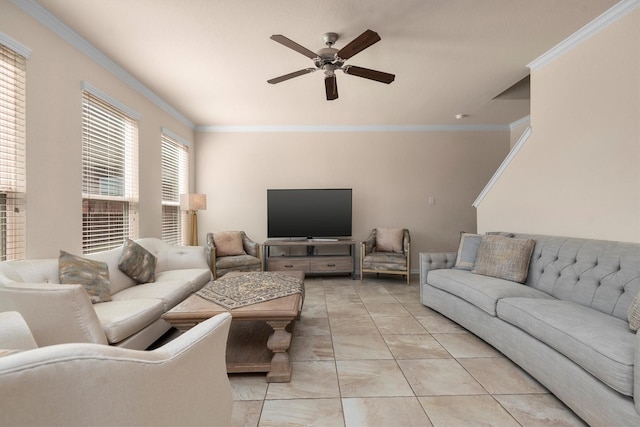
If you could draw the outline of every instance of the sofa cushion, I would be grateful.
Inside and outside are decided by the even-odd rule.
[[[224,257],[220,257],[216,259],[216,266],[218,269],[237,268],[260,265],[260,259],[257,258],[250,255],[246,255],[228,256]]]
[[[115,344],[131,336],[159,319],[164,312],[162,300],[158,299],[139,299],[135,300],[114,300],[107,303],[99,303],[93,305],[109,343]]]
[[[188,297],[193,292],[189,281],[186,280],[166,281],[143,284],[128,288],[112,296],[114,301],[122,301],[142,299],[158,299],[162,301],[164,313],[169,310]]]
[[[495,235],[484,235],[481,240],[473,269],[473,273],[509,280],[520,283],[524,283],[527,277],[529,265],[532,253],[535,246],[535,241],[531,239],[518,239]]]
[[[459,246],[456,258],[456,262],[453,268],[457,269],[470,270],[473,268],[480,243],[482,239],[482,235],[477,234],[465,233],[461,233]]]
[[[512,297],[526,297],[548,299],[552,299],[552,297],[545,293],[528,286],[505,280],[491,277],[473,274],[469,271],[451,269],[429,270],[427,277],[427,283],[432,286],[459,297],[481,309],[492,316],[496,316],[496,305],[501,298]]]
[[[498,317],[521,329],[564,355],[613,389],[628,396],[633,396],[635,334],[630,331],[626,321],[570,301],[558,300],[544,300],[528,298],[506,298],[498,301],[497,312]]]
[[[404,228],[376,228],[376,252],[403,253],[403,248]]]
[[[407,258],[403,253],[381,252],[373,252],[363,258],[363,268],[373,270],[383,270],[402,271],[406,271],[407,267]]]
[[[192,292],[196,292],[212,279],[211,271],[207,268],[206,269],[198,268],[189,269],[171,270],[162,272],[156,275],[156,279],[155,283],[158,283],[168,281],[183,281],[188,282]]]
[[[61,284],[78,284],[82,285],[93,303],[108,302],[111,298],[108,265],[103,262],[88,259],[73,255],[61,250],[59,258],[59,276]]]
[[[213,238],[217,257],[241,255],[244,255],[245,253],[242,241],[242,233],[238,231],[229,231],[227,232],[221,232],[213,233]]]
[[[143,247],[130,239],[126,239],[118,264],[119,269],[138,283],[148,283],[154,281],[157,258]]]

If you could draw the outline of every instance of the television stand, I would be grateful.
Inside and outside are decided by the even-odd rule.
[[[350,240],[309,239],[305,240],[267,240],[264,244],[264,267],[266,271],[303,271],[308,275],[337,274],[349,274],[355,280],[356,257],[355,253],[356,241]],[[307,248],[303,255],[270,255],[273,247],[288,248]],[[317,254],[317,248],[323,248],[328,250],[333,247],[342,249],[337,253]]]

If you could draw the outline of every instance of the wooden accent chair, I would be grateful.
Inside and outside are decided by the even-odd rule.
[[[207,234],[206,250],[208,255],[208,260],[213,276],[214,280],[231,271],[263,271],[263,266],[262,245],[251,240],[244,231],[226,231]]]
[[[396,228],[377,228],[372,230],[369,236],[365,241],[361,242],[360,255],[360,278],[362,283],[365,273],[376,273],[404,275],[408,285],[410,282],[410,234],[408,229]]]

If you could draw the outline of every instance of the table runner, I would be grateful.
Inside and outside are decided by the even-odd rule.
[[[205,285],[196,295],[221,306],[227,309],[232,309],[263,302],[299,293],[304,297],[304,282],[300,279],[273,272],[254,272],[232,277],[223,277]]]

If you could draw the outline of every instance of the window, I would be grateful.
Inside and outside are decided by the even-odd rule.
[[[26,189],[25,180],[25,158],[26,58],[1,44],[0,46],[0,260],[4,261],[24,258],[26,254],[25,247],[25,193]]]
[[[83,133],[82,137],[83,181],[82,185],[83,197],[83,253],[99,252],[120,246],[128,238],[134,239],[138,237],[138,124],[134,118],[86,90],[86,84],[83,93]]]
[[[162,239],[170,244],[179,245],[184,244],[187,234],[186,228],[187,224],[186,216],[186,212],[180,210],[180,194],[188,193],[188,147],[179,141],[174,137],[168,135],[169,132],[163,130],[161,137],[162,149]]]

